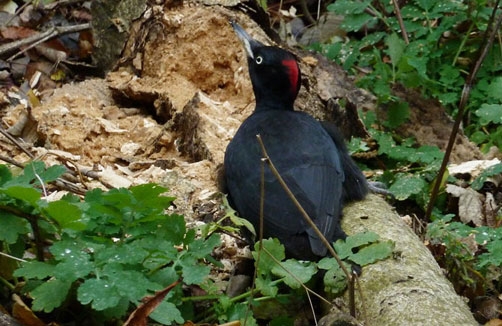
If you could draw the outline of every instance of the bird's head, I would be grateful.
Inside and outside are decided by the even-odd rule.
[[[301,83],[301,73],[298,64],[294,55],[285,50],[275,46],[267,46],[250,37],[242,27],[235,22],[231,22],[231,24],[246,50],[248,61],[249,72],[255,94],[257,110],[264,109],[285,109],[292,110],[294,102],[298,94]]]

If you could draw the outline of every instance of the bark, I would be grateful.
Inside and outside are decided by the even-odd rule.
[[[451,283],[447,280],[431,254],[413,231],[409,228],[383,199],[371,194],[366,200],[348,205],[345,209],[342,225],[348,234],[352,234],[365,231],[371,231],[379,234],[382,239],[389,239],[395,242],[394,257],[364,267],[359,281],[364,298],[362,301],[356,291],[356,303],[359,320],[364,320],[366,325],[479,325],[474,319],[464,299],[456,294]],[[333,325],[329,322],[321,325]],[[328,315],[325,320],[329,319]]]

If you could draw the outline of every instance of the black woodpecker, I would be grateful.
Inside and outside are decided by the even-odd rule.
[[[294,111],[294,102],[301,86],[301,73],[294,54],[275,46],[266,46],[250,37],[238,24],[231,22],[233,28],[244,45],[247,54],[249,71],[256,100],[255,110],[242,124],[227,148],[224,161],[225,177],[230,203],[242,217],[250,221],[258,231],[260,216],[260,204],[261,160],[263,156],[256,135],[260,134],[271,160],[299,202],[325,237],[331,242],[347,237],[340,224],[343,204],[351,201],[363,199],[368,192],[368,184],[364,176],[349,155],[342,138],[334,125],[321,123],[304,112]],[[327,255],[327,249],[318,236],[309,226],[268,167],[265,167],[264,237],[277,237],[285,247],[288,257],[306,260],[317,260]]]

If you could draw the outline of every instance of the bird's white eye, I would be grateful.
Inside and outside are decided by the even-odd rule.
[[[257,56],[255,60],[257,64],[261,64],[263,62],[263,58],[261,56]]]

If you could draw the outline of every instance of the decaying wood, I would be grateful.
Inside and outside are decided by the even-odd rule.
[[[352,204],[345,208],[342,226],[348,234],[369,231],[376,232],[382,239],[395,241],[394,257],[364,267],[360,280],[364,301],[366,316],[362,315],[362,299],[356,301],[360,314],[360,318],[366,321],[366,325],[479,325],[474,319],[465,301],[456,294],[451,283],[447,280],[430,252],[413,232],[383,199],[371,194],[366,200]]]

